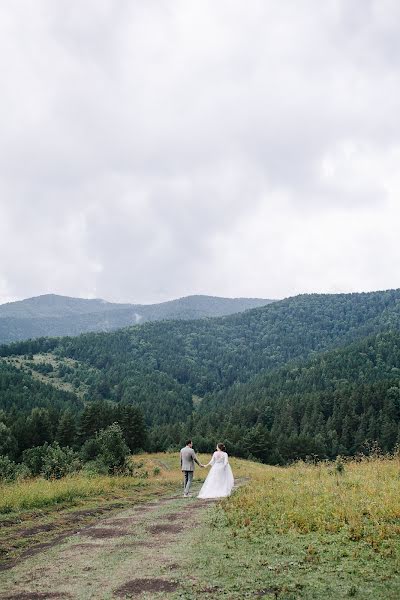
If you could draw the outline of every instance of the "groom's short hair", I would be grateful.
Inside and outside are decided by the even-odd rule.
[[[190,439],[186,441],[186,445],[188,445],[192,443],[192,440]]]

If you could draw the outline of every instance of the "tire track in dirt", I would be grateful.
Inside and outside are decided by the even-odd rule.
[[[48,598],[72,600],[109,600],[121,598],[140,598],[143,594],[147,597],[163,597],[179,590],[180,582],[174,576],[180,565],[172,561],[171,548],[180,544],[193,527],[197,527],[207,511],[215,502],[174,496],[166,497],[129,508],[108,517],[103,517],[95,524],[80,527],[74,534],[68,532],[49,542],[27,550],[15,564],[2,574],[0,600],[44,600]]]

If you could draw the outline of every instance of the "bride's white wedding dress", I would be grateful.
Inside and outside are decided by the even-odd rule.
[[[228,453],[221,451],[216,451],[213,455],[211,461],[205,466],[212,465],[211,469],[198,495],[199,498],[214,498],[225,497],[230,495],[234,485],[234,479],[232,471],[228,461]]]

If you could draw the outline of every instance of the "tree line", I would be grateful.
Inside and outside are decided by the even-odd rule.
[[[18,462],[29,448],[56,443],[80,452],[86,442],[114,423],[118,423],[129,449],[166,450],[179,447],[188,435],[193,435],[199,451],[210,451],[216,441],[225,441],[232,454],[255,457],[266,462],[279,463],[306,457],[333,458],[339,454],[355,454],[373,442],[378,442],[384,451],[390,451],[399,443],[400,321],[400,290],[366,294],[304,295],[228,317],[195,321],[166,321],[105,333],[84,334],[75,338],[41,338],[0,347],[0,357],[20,357],[24,365],[22,370],[0,361],[0,398],[1,420],[0,452]],[[71,385],[76,391],[67,392],[34,379],[32,371]],[[39,364],[29,360],[39,354],[50,354],[55,362]]]

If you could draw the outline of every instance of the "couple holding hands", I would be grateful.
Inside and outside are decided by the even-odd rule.
[[[180,450],[180,459],[181,469],[184,475],[184,497],[188,497],[193,478],[195,463],[204,468],[211,466],[211,469],[198,495],[198,498],[219,498],[229,496],[234,486],[234,480],[231,468],[228,461],[228,456],[224,444],[218,443],[211,459],[206,465],[200,463],[193,449],[193,445],[192,440],[188,440],[185,447]]]

